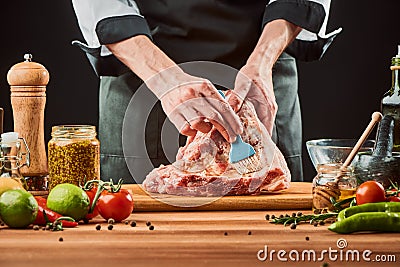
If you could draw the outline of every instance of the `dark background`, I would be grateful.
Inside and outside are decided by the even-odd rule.
[[[298,62],[299,86],[303,117],[303,141],[318,138],[358,138],[368,123],[372,112],[379,109],[380,98],[384,92],[390,88],[391,74],[389,69],[391,57],[397,53],[397,44],[400,44],[399,20],[397,14],[400,9],[400,1],[396,0],[374,1],[344,0],[333,0],[328,28],[332,30],[343,26],[343,31],[335,41],[321,61],[308,63]],[[6,78],[8,70],[12,65],[23,60],[23,55],[28,52],[33,54],[33,60],[46,66],[50,73],[50,82],[47,88],[47,101],[45,115],[45,140],[50,138],[51,126],[61,124],[90,124],[97,125],[98,101],[98,80],[82,52],[69,44],[73,39],[83,40],[76,21],[71,2],[66,1],[42,0],[40,1],[8,1],[2,5],[0,20],[1,29],[0,56],[0,105],[5,111],[4,131],[12,131],[12,112],[9,94],[9,88]],[[315,174],[304,145],[305,180],[311,180]]]

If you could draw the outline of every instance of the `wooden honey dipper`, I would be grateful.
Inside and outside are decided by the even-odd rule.
[[[343,170],[347,168],[352,162],[358,152],[372,131],[376,124],[377,123],[382,120],[383,115],[379,112],[374,112],[371,117],[371,121],[370,122],[359,139],[342,165],[340,169]]]

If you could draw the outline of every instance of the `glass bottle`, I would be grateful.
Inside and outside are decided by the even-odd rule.
[[[30,152],[25,139],[19,137],[19,134],[15,132],[8,132],[1,134],[0,151],[0,179],[5,178],[10,178],[15,179],[23,185],[26,190],[29,190],[25,179],[19,170],[24,166],[30,166]],[[27,152],[23,152],[24,149]]]
[[[394,136],[393,145],[393,152],[400,152],[400,91],[399,80],[400,58],[400,44],[398,47],[398,55],[392,58],[391,62],[391,66],[390,68],[392,72],[392,84],[390,89],[384,95],[381,101],[381,110],[383,115],[391,115],[394,119],[395,123],[394,124],[394,129],[393,138]]]
[[[334,208],[331,199],[332,198],[337,202],[349,198],[354,197],[357,187],[357,180],[355,175],[351,166],[345,167],[347,168],[342,168],[342,164],[338,163],[330,163],[328,164],[321,164],[317,165],[317,174],[313,181],[313,186],[312,193],[313,197],[312,204],[313,210],[317,209],[320,210],[330,211],[334,210]]]
[[[95,179],[100,179],[100,143],[96,136],[96,131],[95,126],[85,125],[61,125],[61,126],[52,126],[52,138],[48,144],[49,184],[49,191],[58,184],[63,183],[69,183],[83,186],[84,182]]]

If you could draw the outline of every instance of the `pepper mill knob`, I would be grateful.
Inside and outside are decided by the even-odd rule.
[[[16,64],[9,69],[7,76],[7,80],[10,86],[46,86],[49,81],[49,73],[45,67],[42,64],[32,61],[32,54],[25,54],[24,57],[25,61]]]
[[[43,65],[32,61],[32,54],[24,54],[25,61],[16,64],[9,69],[7,76],[7,80],[10,86],[11,96],[11,102],[13,111],[14,127],[14,131],[19,133],[19,135],[25,139],[30,151],[31,163],[29,167],[24,167],[20,170],[22,175],[32,177],[44,176],[48,174],[47,159],[44,136],[44,114],[46,99],[46,86],[49,81],[49,73]]]

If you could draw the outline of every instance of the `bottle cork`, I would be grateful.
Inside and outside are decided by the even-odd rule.
[[[31,162],[29,167],[25,166],[20,170],[22,175],[31,177],[44,176],[48,174],[47,160],[44,135],[44,113],[46,101],[46,87],[49,81],[49,73],[43,65],[32,61],[32,54],[24,54],[25,61],[16,64],[9,69],[7,76],[7,80],[10,86],[14,125],[14,131],[19,133],[20,137],[25,138],[30,151],[30,156]]]

